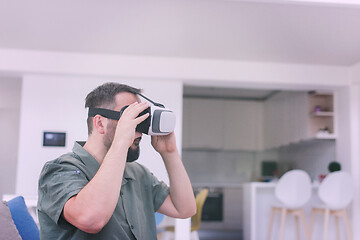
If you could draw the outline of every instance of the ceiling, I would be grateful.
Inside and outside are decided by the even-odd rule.
[[[280,62],[308,64],[351,66],[360,61],[360,4],[317,4],[310,0],[297,1],[285,0],[242,1],[218,0],[65,0],[33,0],[29,1],[17,0],[0,0],[0,48],[43,50],[103,54],[122,54],[184,58],[217,59],[243,61]]]

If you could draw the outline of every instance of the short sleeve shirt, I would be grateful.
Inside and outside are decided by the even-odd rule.
[[[63,218],[62,213],[64,206],[68,199],[75,195],[93,178],[100,166],[98,162],[78,143],[74,143],[73,151],[45,164],[40,175],[39,181],[38,200],[38,214],[40,225],[40,236],[42,240],[53,239],[119,239],[123,240],[138,239],[156,239],[156,227],[154,214],[160,207],[169,193],[169,187],[163,182],[161,182],[143,166],[135,162],[127,163],[124,171],[120,195],[117,205],[113,214],[109,221],[99,233],[95,234],[89,234],[78,229],[69,223]]]

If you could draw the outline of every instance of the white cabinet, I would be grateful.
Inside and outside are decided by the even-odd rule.
[[[189,98],[184,98],[183,121],[184,126],[183,145],[184,148],[200,149],[237,150],[254,151],[284,146],[289,144],[316,138],[321,139],[334,139],[336,135],[335,124],[334,97],[331,93],[323,94],[310,94],[304,91],[284,91],[275,94],[265,101],[256,101],[213,99]],[[328,133],[322,130],[328,129]]]
[[[223,133],[223,125],[224,105],[222,101],[207,99],[189,98],[185,98],[183,105],[183,127],[184,131],[183,142],[183,147],[186,148],[209,149],[221,149],[223,145],[224,134]]]
[[[307,93],[303,92],[279,92],[273,96],[264,103],[264,147],[267,149],[286,145],[290,143],[294,143],[306,138],[307,132],[308,107],[307,104]]]
[[[224,117],[223,136],[224,134],[223,148],[227,150],[234,150],[238,149],[245,150],[262,150],[263,118],[262,113],[263,107],[262,102],[254,101],[248,101],[224,100]]]
[[[183,148],[202,149],[245,150],[262,150],[262,145],[263,124],[262,115],[263,106],[262,102],[252,101],[229,100],[217,99],[185,98],[183,108],[183,121],[184,127],[183,144]]]
[[[264,148],[267,149],[283,146],[301,141],[318,138],[319,139],[333,139],[335,136],[334,119],[335,117],[333,105],[333,95],[329,93],[325,94],[310,94],[306,92],[292,92],[279,92],[266,101],[264,103]],[[329,134],[325,133],[320,129],[329,129]]]

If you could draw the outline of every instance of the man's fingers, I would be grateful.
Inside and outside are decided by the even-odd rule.
[[[128,114],[133,117],[135,118],[136,117],[143,111],[147,108],[148,108],[149,104],[148,102],[142,102],[140,103],[136,102],[131,104],[125,109],[123,114]]]
[[[148,117],[149,117],[149,113],[147,113],[143,115],[138,117],[138,118],[135,119],[137,125],[138,124],[142,122]]]

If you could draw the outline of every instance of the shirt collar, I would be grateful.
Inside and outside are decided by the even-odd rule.
[[[91,178],[95,175],[98,170],[100,166],[100,165],[96,159],[89,153],[83,148],[85,142],[81,141],[78,141],[74,143],[73,149],[73,153],[75,153],[87,167],[88,169],[91,174]]]
[[[134,180],[136,180],[134,172],[131,167],[131,166],[136,163],[126,163],[124,174],[124,178]]]
[[[73,147],[73,152],[80,157],[81,161],[83,161],[85,165],[89,168],[90,172],[92,172],[92,177],[95,175],[100,166],[98,162],[91,154],[86,151],[83,147],[85,143],[84,141],[76,141]],[[134,172],[132,170],[131,165],[136,163],[126,163],[124,172],[122,184],[124,184],[129,180],[136,180]]]

